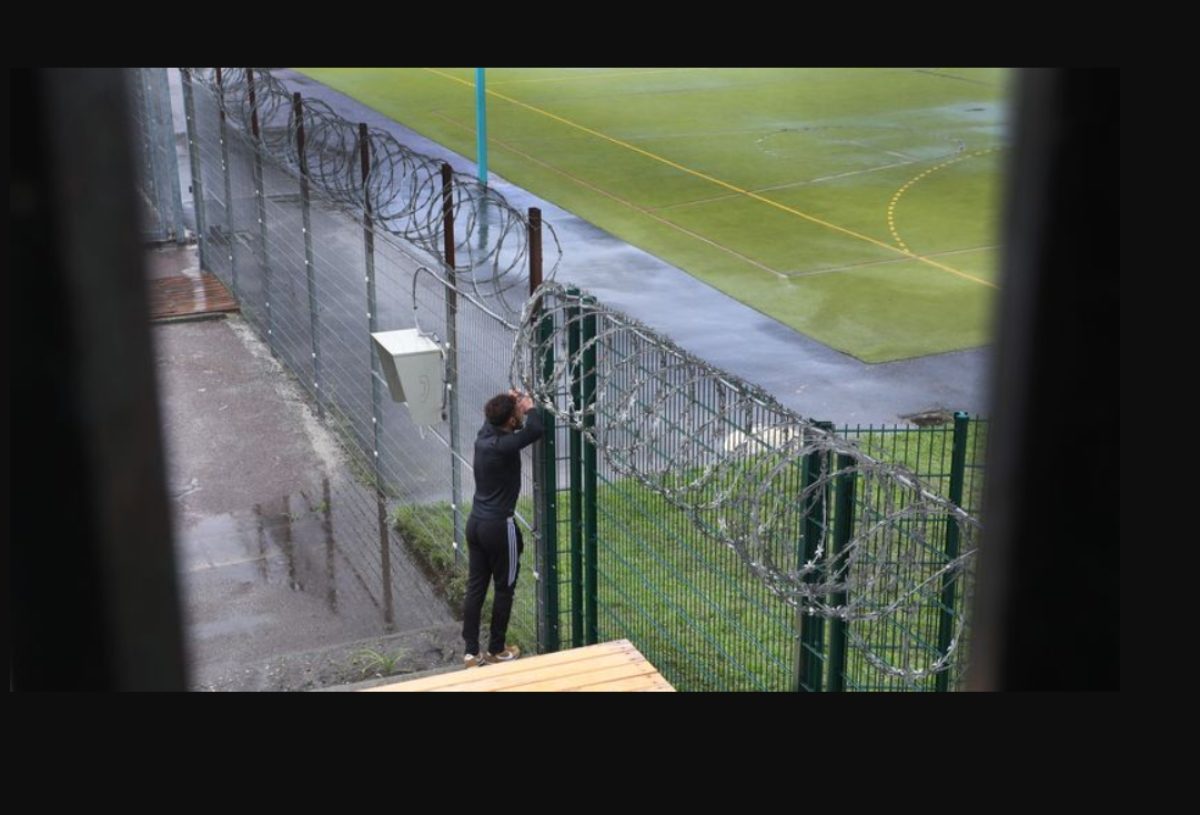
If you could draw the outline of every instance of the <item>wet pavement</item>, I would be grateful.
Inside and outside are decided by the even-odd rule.
[[[232,295],[215,276],[200,269],[196,250],[168,244],[152,248],[145,253],[150,315],[152,321],[210,318],[222,313],[237,311],[239,307]]]
[[[158,324],[153,328],[168,464],[168,482],[194,689],[298,689],[362,678],[350,650],[330,664],[330,650],[368,642],[380,654],[405,654],[389,671],[422,670],[457,659],[458,625],[388,525],[374,490],[359,482],[334,437],[318,422],[291,376],[283,370],[240,317],[234,315],[213,321]]]

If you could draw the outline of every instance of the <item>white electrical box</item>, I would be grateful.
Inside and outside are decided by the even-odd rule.
[[[444,351],[436,342],[422,335],[415,329],[371,333],[372,343],[378,353],[392,399],[397,402],[406,403],[414,422],[419,425],[432,425],[442,421],[444,385]]]

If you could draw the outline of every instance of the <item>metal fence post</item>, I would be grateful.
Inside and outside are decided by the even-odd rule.
[[[955,413],[949,498],[957,507],[962,505],[965,476],[965,466],[969,418],[967,413],[960,411]],[[944,655],[948,651],[954,632],[954,608],[957,600],[955,574],[945,573],[941,581],[941,600],[942,610],[939,616],[938,635],[938,650]],[[959,557],[959,528],[952,515],[947,520],[945,551],[947,562]],[[949,670],[944,670],[935,675],[935,689],[941,693],[949,689]]]
[[[231,287],[234,298],[238,299],[237,271],[234,248],[235,234],[231,173],[229,162],[225,99],[222,68],[215,68],[218,93],[219,127],[219,138],[221,149],[225,196],[225,202],[231,282]]]
[[[585,435],[582,454],[584,512],[585,612],[586,644],[596,644],[598,639],[597,492],[597,454],[594,442]],[[595,300],[591,297],[584,297],[583,302],[582,341],[584,345],[582,356],[582,396],[585,413],[584,427],[587,432],[594,432],[595,419],[594,410],[596,395],[596,352],[595,343],[597,334]]]
[[[569,437],[570,451],[570,474],[569,478],[570,498],[571,607],[571,627],[572,644],[577,647],[583,643],[583,564],[582,539],[583,535],[582,452],[582,435],[577,425],[582,405],[582,367],[579,363],[581,340],[579,290],[571,286],[566,292],[572,303],[566,310],[566,319],[568,323],[568,358],[571,362],[570,376],[571,398],[573,412],[576,419],[571,425]]]
[[[181,245],[187,242],[186,229],[182,205],[181,192],[174,134],[174,125],[171,107],[168,68],[154,69],[150,81],[158,87],[155,94],[161,127],[160,131],[171,204],[173,227],[176,243]]]
[[[374,469],[385,622],[389,629],[394,625],[394,603],[392,594],[390,552],[385,484],[379,452],[381,447],[382,419],[381,373],[378,360],[368,341],[369,370],[372,396],[372,458]],[[368,305],[367,310],[368,330],[371,334],[378,330],[375,271],[374,228],[369,189],[370,163],[370,147],[367,124],[359,123],[359,143],[360,165],[363,190],[363,231],[365,274]]]
[[[271,273],[268,256],[268,242],[265,181],[263,166],[261,133],[257,105],[253,69],[247,68],[248,93],[251,111],[251,128],[254,141],[254,154],[253,177],[257,207],[260,238],[260,252],[259,261],[263,274],[265,313],[268,346],[273,355],[276,354],[271,303]]]
[[[464,534],[462,517],[461,456],[461,442],[459,430],[459,384],[458,367],[457,294],[456,286],[453,193],[453,177],[450,165],[444,162],[441,169],[443,201],[445,271],[448,282],[445,291],[445,303],[447,390],[452,491],[453,540],[456,564],[458,562],[464,541]]]
[[[838,455],[837,460],[836,498],[833,540],[829,556],[831,562],[844,551],[853,534],[855,505],[856,474],[850,470],[854,465],[854,459],[847,455]],[[836,618],[830,622],[828,688],[829,692],[842,692],[845,688],[845,674],[847,663],[847,624],[844,619]],[[830,576],[836,581],[844,583],[849,579],[849,561]],[[830,600],[833,606],[845,606],[848,598],[847,593],[843,591],[832,594]]]
[[[797,611],[799,635],[793,689],[802,692],[819,692],[822,688],[824,633],[824,621],[822,617],[805,613],[799,607]],[[828,483],[804,497],[802,546],[797,553],[799,566],[815,559],[826,531],[825,525]],[[803,461],[802,496],[820,482],[823,469],[828,469],[829,454],[811,453]],[[820,569],[805,576],[804,583],[815,583],[821,580]],[[832,432],[834,426],[826,421],[815,424],[822,430]]]
[[[300,183],[302,218],[305,249],[305,263],[310,315],[310,335],[313,366],[313,383],[319,418],[324,419],[323,399],[321,389],[321,372],[319,350],[319,307],[316,289],[312,230],[309,173],[306,150],[302,97],[298,91],[293,94],[293,114],[295,118],[297,130],[297,146],[300,168]]]
[[[557,553],[557,463],[555,457],[555,425],[553,413],[543,408],[542,413],[544,432],[542,440],[535,444],[534,457],[535,501],[537,508],[538,540],[541,557],[540,587],[542,624],[539,628],[541,637],[540,646],[543,653],[559,650],[560,640]],[[542,282],[541,212],[537,207],[528,210],[529,226],[530,290],[532,296]],[[539,319],[537,313],[545,310],[543,302],[537,306],[534,319],[538,319],[538,336],[543,348],[540,360],[535,357],[534,365],[541,363],[543,374],[549,378],[553,374],[554,360],[553,337],[553,315],[545,312]]]
[[[199,139],[192,85],[191,68],[180,68],[187,130],[192,181],[193,200],[197,227],[198,248],[200,267],[211,271],[207,256],[208,248],[207,221],[205,209],[201,165],[199,150]]]

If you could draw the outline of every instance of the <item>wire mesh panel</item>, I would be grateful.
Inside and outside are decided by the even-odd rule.
[[[855,440],[790,412],[761,390],[705,363],[640,323],[581,294],[549,282],[535,293],[522,319],[518,348],[535,351],[513,356],[513,378],[537,396],[543,406],[597,449],[596,522],[600,636],[629,636],[677,686],[694,689],[937,689],[938,677],[954,667],[965,629],[964,576],[975,551],[980,524],[962,507],[940,495],[905,463],[885,454],[874,439]],[[595,378],[594,397],[580,407],[570,395],[570,380],[589,376]],[[932,468],[930,440],[914,437],[916,463]],[[571,351],[572,326],[590,321],[595,325]],[[550,352],[557,362],[550,370],[535,361]],[[535,304],[552,316],[534,316]],[[938,468],[948,448],[943,438]]]
[[[497,392],[506,391],[518,316],[528,291],[528,222],[502,198],[461,174],[444,179],[441,165],[402,146],[384,132],[345,122],[319,102],[298,99],[263,69],[190,69],[194,140],[199,160],[203,216],[207,224],[201,244],[209,266],[240,300],[244,313],[276,356],[296,377],[353,458],[363,483],[375,486],[382,497],[388,521],[410,545],[452,553],[460,573],[465,569],[465,520],[470,511],[472,443],[482,422],[482,405]],[[415,328],[438,343],[447,360],[441,424],[416,426],[405,407],[390,398],[371,345],[371,332]],[[517,641],[531,649],[537,644],[536,591],[518,591],[512,626]],[[530,540],[536,524],[528,496],[516,512]],[[377,535],[376,511],[363,506],[361,536]],[[531,494],[533,467],[526,452],[523,494]],[[550,276],[561,253],[549,228]]]
[[[186,237],[184,223],[167,72],[165,68],[142,68],[126,70],[126,83],[129,91],[136,164],[138,169],[137,184],[143,240],[150,242],[184,241]]]

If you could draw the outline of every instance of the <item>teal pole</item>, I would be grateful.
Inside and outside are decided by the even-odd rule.
[[[485,68],[476,68],[476,75],[477,137],[477,150],[478,180],[482,185],[487,186],[488,168],[487,141],[486,96],[485,83]]]

